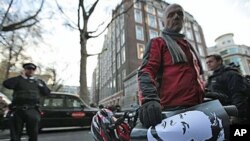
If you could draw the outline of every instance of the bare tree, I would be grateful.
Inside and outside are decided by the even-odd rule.
[[[125,9],[118,14],[112,16],[111,20],[107,23],[107,21],[105,26],[104,24],[105,22],[99,24],[96,30],[90,31],[88,26],[89,22],[89,20],[94,11],[95,11],[96,7],[100,1],[101,0],[97,0],[95,1],[90,5],[85,5],[87,2],[84,0],[79,0],[77,11],[78,15],[77,22],[77,24],[69,20],[69,16],[67,16],[63,10],[62,5],[61,7],[57,1],[56,1],[59,11],[65,16],[68,21],[66,25],[72,28],[73,29],[78,29],[78,30],[80,34],[80,47],[81,45],[80,52],[80,56],[81,54],[80,61],[80,95],[83,100],[87,103],[89,102],[89,95],[87,85],[87,75],[86,71],[87,57],[91,56],[96,54],[88,54],[87,51],[87,44],[89,39],[98,37],[106,31],[106,30],[114,20],[118,18],[122,15],[125,14],[133,7],[134,3],[138,2],[139,0],[133,1],[135,2],[130,5],[129,5],[127,9]],[[121,7],[122,5],[126,3],[126,0],[122,0],[122,1],[118,6],[117,8]],[[102,26],[102,27],[105,27],[101,29],[98,28]]]
[[[1,1],[0,14],[0,43],[1,49],[0,47],[1,56],[5,65],[5,70],[2,70],[3,74],[1,75],[2,80],[8,78],[10,73],[10,69],[15,69],[16,65],[24,62],[28,60],[30,61],[32,58],[25,54],[25,50],[29,44],[36,44],[40,41],[35,40],[37,39],[41,40],[42,39],[40,26],[38,24],[40,21],[38,15],[41,11],[44,5],[45,0],[36,0],[32,2],[38,2],[33,5],[29,4],[25,4],[31,6],[29,7],[22,6],[24,2],[31,2],[29,1],[21,1],[7,0],[5,1]]]
[[[41,11],[45,0],[41,0],[41,2],[40,6],[36,12],[32,12],[32,11],[26,13],[25,16],[26,17],[21,16],[20,13],[16,13],[12,14],[10,11],[13,4],[14,0],[10,0],[10,1],[7,7],[9,8],[5,9],[0,9],[0,15],[5,15],[2,17],[0,17],[1,19],[0,28],[0,32],[5,32],[12,31],[24,28],[30,27],[34,25],[40,21],[37,19],[38,15]],[[2,5],[6,4],[7,3],[2,3]],[[23,17],[23,18],[19,18],[22,17]]]
[[[55,92],[60,90],[60,89],[63,85],[62,86],[63,80],[59,78],[58,77],[56,69],[52,68],[47,68],[46,71],[48,73],[50,73],[52,80],[52,85],[51,83],[50,88],[52,91],[56,91]]]
[[[80,96],[87,102],[89,101],[88,90],[87,86],[86,67],[87,61],[87,57],[90,56],[92,56],[87,53],[87,43],[90,38],[94,38],[100,36],[109,26],[114,20],[123,14],[127,13],[128,10],[132,7],[134,3],[132,4],[126,9],[120,13],[112,17],[111,21],[108,23],[104,29],[100,31],[101,30],[89,31],[88,25],[89,21],[89,20],[95,9],[99,1],[100,0],[97,0],[87,9],[84,4],[84,0],[79,0],[78,9],[78,24],[77,24],[80,35],[80,41],[81,49],[80,54],[81,52],[80,67]],[[121,6],[127,1],[123,0],[121,4],[118,6]],[[102,22],[100,25],[103,24]]]

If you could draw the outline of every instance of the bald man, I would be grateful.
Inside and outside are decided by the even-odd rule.
[[[160,123],[162,119],[161,114],[161,110],[176,110],[185,108],[200,104],[203,100],[204,84],[200,76],[203,73],[201,64],[197,54],[189,42],[184,39],[184,35],[179,33],[183,27],[184,21],[184,10],[179,4],[172,4],[166,7],[162,21],[163,21],[165,27],[160,36],[150,40],[145,50],[142,63],[138,71],[139,99],[141,107],[139,113],[141,123],[146,127]]]

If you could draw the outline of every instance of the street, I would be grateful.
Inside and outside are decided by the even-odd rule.
[[[63,130],[47,130],[40,133],[39,136],[38,141],[94,141],[93,137],[91,136],[90,129],[65,129]],[[9,141],[9,136],[8,131],[0,131],[0,141]],[[25,135],[23,136],[22,137],[22,141],[28,141],[28,137]]]

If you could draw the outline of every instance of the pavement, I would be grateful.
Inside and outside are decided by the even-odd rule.
[[[4,139],[9,138],[10,134],[9,130],[7,129],[3,130],[0,130],[0,140]]]

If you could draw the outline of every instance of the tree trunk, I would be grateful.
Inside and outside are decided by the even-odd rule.
[[[84,33],[81,33],[80,36],[81,42],[80,40],[81,44],[81,51],[80,68],[80,96],[88,105],[89,103],[89,97],[87,85],[87,76],[86,72],[87,58],[87,52],[86,48],[87,44],[87,40],[85,36],[84,37]]]

